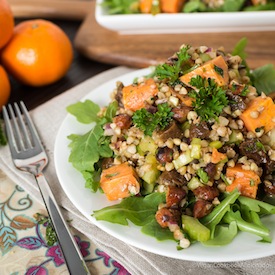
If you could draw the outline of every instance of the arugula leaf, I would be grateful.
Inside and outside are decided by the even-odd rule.
[[[204,3],[200,0],[191,0],[189,1],[184,5],[183,10],[184,13],[198,12],[202,12],[207,10],[205,3]]]
[[[223,6],[223,11],[225,12],[229,12],[240,11],[242,8],[245,2],[245,0],[225,0]]]
[[[228,105],[228,100],[226,95],[226,91],[224,90],[216,84],[214,79],[209,78],[207,79],[198,75],[195,77],[191,78],[190,84],[200,90],[196,91],[192,90],[188,95],[196,100],[192,104],[195,110],[202,120],[208,121],[212,119],[217,119],[222,112],[223,108]]]
[[[128,225],[128,220],[139,226],[143,226],[148,224],[155,219],[155,214],[157,210],[160,203],[164,203],[166,199],[165,193],[159,193],[155,192],[144,197],[137,197],[137,196],[125,198],[118,204],[106,207],[102,209],[94,211],[92,215],[98,220],[102,220],[123,225]]]
[[[225,225],[217,225],[215,232],[214,238],[208,240],[208,241],[203,242],[201,243],[205,246],[222,246],[231,243],[236,236],[238,232],[237,222],[233,221],[230,224],[229,222],[229,226]]]
[[[162,228],[154,218],[152,221],[142,227],[141,232],[145,234],[153,237],[160,241],[167,240],[171,240],[175,241],[175,239],[172,232],[168,229],[170,228]]]
[[[127,14],[138,13],[139,11],[139,1],[137,0],[104,0],[102,4],[102,6],[106,8],[108,10],[108,14]]]
[[[170,122],[173,115],[173,113],[167,103],[163,103],[158,105],[157,108],[158,109],[156,113],[151,113],[144,108],[137,110],[134,114],[132,118],[135,125],[143,131],[145,135],[152,136],[153,131],[157,129],[164,129]]]
[[[69,106],[66,108],[69,113],[75,116],[78,121],[82,123],[87,124],[94,122],[98,122],[99,120],[98,116],[97,115],[100,110],[100,107],[96,104],[93,102],[89,100],[84,101],[86,102],[78,102]]]
[[[176,53],[178,59],[177,59],[173,65],[167,64],[166,63],[158,65],[155,70],[155,73],[158,78],[162,80],[164,79],[168,79],[169,83],[173,86],[177,83],[179,77],[183,72],[182,70],[187,68],[183,68],[184,63],[189,60],[190,56],[188,53],[190,46],[186,46],[186,47],[181,48],[179,52]]]
[[[224,222],[229,223],[233,222],[234,221],[236,222],[239,230],[247,232],[258,235],[258,236],[262,237],[262,241],[267,242],[271,242],[271,238],[269,234],[269,230],[263,225],[255,224],[250,222],[246,222],[242,217],[240,211],[233,212],[235,211],[231,210],[224,215],[223,220]]]
[[[230,207],[237,199],[240,195],[240,193],[236,190],[235,190],[229,194],[226,198],[222,200],[220,204],[215,207],[212,212],[201,219],[200,220],[201,222],[211,230],[211,238],[215,237],[214,236],[216,226],[220,223],[224,216],[229,210],[230,212]]]
[[[99,187],[99,177],[101,170],[100,165],[97,165],[101,158],[110,157],[114,154],[109,146],[110,142],[110,137],[104,136],[103,124],[112,121],[112,117],[116,114],[117,107],[118,105],[116,101],[112,102],[107,108],[103,117],[97,117],[100,107],[96,104],[89,100],[84,101],[86,102],[80,102],[67,107],[68,111],[72,114],[76,116],[78,120],[84,123],[90,123],[94,122],[96,123],[92,129],[83,135],[70,134],[67,138],[71,140],[69,146],[71,149],[69,160],[72,164],[74,168],[81,172],[83,177],[86,181],[85,186],[95,193]]]
[[[256,11],[271,10],[275,10],[275,3],[268,3],[264,5],[257,5],[253,6],[255,5],[247,6],[245,9],[244,7],[244,11]]]
[[[251,72],[251,74],[253,86],[255,86],[259,94],[263,92],[267,95],[271,94],[270,93],[275,91],[275,72],[274,65],[272,64],[268,64],[261,67],[257,68]]]
[[[244,61],[247,57],[247,53],[246,55],[245,49],[247,45],[247,38],[243,37],[245,38],[240,39],[236,45],[235,46],[232,52],[233,57],[234,56],[237,55],[241,57]]]
[[[275,214],[275,206],[272,205],[268,203],[261,201],[249,198],[244,196],[240,196],[238,199],[239,202],[243,205],[247,206],[250,210],[251,211],[257,212],[261,217],[261,215],[270,214]]]

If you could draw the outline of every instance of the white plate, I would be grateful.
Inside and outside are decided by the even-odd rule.
[[[78,123],[74,117],[69,114],[65,119],[60,128],[56,138],[54,154],[57,175],[66,194],[78,210],[89,220],[103,230],[118,239],[128,244],[153,253],[179,259],[195,261],[214,262],[218,262],[237,261],[258,258],[275,254],[275,229],[274,216],[266,217],[263,221],[271,231],[271,235],[274,240],[272,244],[263,243],[257,242],[258,237],[250,234],[241,232],[230,245],[222,247],[204,247],[198,243],[185,250],[177,251],[175,241],[166,241],[160,242],[153,238],[145,235],[141,233],[140,228],[132,224],[129,226],[123,226],[102,221],[95,220],[91,215],[94,209],[95,211],[112,204],[106,198],[104,194],[91,192],[84,187],[85,183],[80,173],[74,169],[68,159],[70,152],[68,147],[69,141],[66,137],[72,133],[79,134],[83,134],[90,130],[90,126],[85,125]],[[126,85],[131,84],[135,77],[146,75],[151,72],[148,68],[132,72],[106,82],[106,83],[92,90],[83,100],[89,99],[102,106],[106,106],[109,102],[109,96],[115,87],[116,81],[120,80]]]
[[[122,34],[135,34],[178,33],[194,33],[217,32],[233,32],[256,31],[275,31],[275,11],[240,12],[224,12],[192,13],[162,14],[158,14],[154,16],[150,14],[137,14],[115,15],[108,15],[102,6],[100,5],[104,0],[97,0],[95,12],[95,17],[98,23],[104,27],[111,30],[116,31]]]

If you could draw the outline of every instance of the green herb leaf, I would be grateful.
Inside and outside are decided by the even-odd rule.
[[[114,154],[109,146],[110,142],[110,137],[104,136],[103,124],[112,121],[112,117],[116,114],[117,106],[117,102],[115,101],[108,106],[103,117],[98,117],[97,114],[99,111],[99,106],[91,101],[88,100],[83,103],[79,103],[69,106],[68,110],[78,118],[78,120],[87,123],[96,122],[95,126],[90,131],[83,135],[72,134],[67,138],[71,140],[69,146],[71,149],[69,160],[76,169],[81,172],[86,182],[85,186],[95,193],[99,187],[99,177],[101,170],[100,165],[97,165],[101,158],[110,157]]]
[[[229,194],[226,198],[222,200],[220,204],[215,207],[212,212],[201,219],[200,221],[211,230],[211,238],[214,238],[214,235],[216,227],[221,221],[226,213],[231,210],[230,209],[231,205],[235,202],[240,195],[240,193],[236,190],[235,190]]]
[[[223,220],[224,222],[229,223],[233,222],[234,221],[236,222],[239,230],[247,232],[258,235],[258,236],[262,237],[262,241],[267,242],[271,242],[271,238],[269,234],[269,231],[265,226],[251,223],[250,222],[246,222],[242,217],[240,211],[233,212],[235,211],[231,210],[224,215]]]
[[[257,68],[251,72],[252,77],[252,82],[255,87],[256,87],[257,91],[259,94],[263,92],[267,95],[271,94],[270,93],[275,91],[275,72],[274,65],[272,64],[268,64],[261,67]]]
[[[175,241],[173,234],[168,228],[163,228],[157,223],[156,219],[153,219],[152,221],[142,227],[141,232],[145,234],[153,237],[160,241],[167,240],[171,240]]]
[[[164,103],[157,106],[158,110],[156,113],[151,113],[144,108],[137,110],[134,114],[132,118],[135,125],[143,131],[145,135],[152,136],[153,131],[157,129],[164,129],[170,122],[173,115],[170,108],[167,103]]]
[[[108,14],[126,14],[139,13],[139,1],[137,0],[104,0],[102,4],[102,6],[106,8],[108,12]]]
[[[189,50],[190,46],[186,46],[186,47],[181,48],[179,52],[177,54],[178,59],[175,61],[173,65],[167,64],[162,64],[157,66],[155,70],[155,73],[158,78],[162,80],[164,79],[168,79],[168,80],[171,85],[175,85],[177,83],[179,76],[183,74],[182,70],[184,66],[185,62],[189,60],[190,56],[188,53],[188,48]]]
[[[208,10],[206,9],[206,5],[200,0],[191,0],[187,2],[186,2],[184,6],[183,11],[184,13],[201,12]]]
[[[238,200],[241,204],[246,206],[252,211],[256,212],[260,215],[271,214],[275,214],[275,206],[272,205],[262,201],[257,200],[242,196],[241,195],[238,199]]]
[[[229,12],[240,11],[242,8],[245,2],[245,0],[225,0],[223,6],[223,11],[225,12]]]
[[[39,213],[36,213],[35,217],[39,224],[46,224],[46,234],[45,238],[48,246],[53,246],[57,241],[57,236],[54,229],[50,219],[47,217]]]
[[[78,121],[82,123],[87,124],[100,121],[97,115],[100,110],[100,107],[96,104],[93,102],[89,100],[84,101],[86,102],[78,102],[69,106],[66,108],[69,113],[75,116]]]
[[[155,218],[155,214],[158,208],[158,205],[165,202],[165,193],[153,193],[143,197],[128,197],[123,200],[118,204],[106,207],[100,210],[94,211],[93,216],[98,220],[102,220],[123,225],[128,225],[128,220],[139,226],[143,226],[148,224],[152,222]]]
[[[193,91],[189,92],[189,96],[195,99],[192,104],[195,110],[202,120],[207,121],[213,119],[217,119],[222,112],[223,108],[228,105],[228,100],[226,95],[226,91],[224,90],[215,83],[214,79],[207,78],[203,78],[198,75],[190,80],[190,84],[198,89],[198,91]]]
[[[236,236],[238,232],[237,222],[233,221],[228,225],[230,226],[224,225],[217,225],[216,228],[214,236],[215,237],[207,241],[201,243],[205,246],[222,246],[231,243]]]
[[[233,57],[234,56],[237,55],[241,57],[244,61],[247,57],[247,53],[246,55],[245,49],[247,45],[247,38],[243,37],[245,38],[240,39],[238,43],[235,46],[232,52]]]

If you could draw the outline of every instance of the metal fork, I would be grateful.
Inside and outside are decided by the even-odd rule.
[[[57,238],[70,274],[75,275],[90,274],[79,249],[62,215],[57,203],[45,177],[41,171],[46,167],[48,160],[46,153],[40,141],[40,139],[24,103],[20,102],[21,111],[17,103],[14,104],[14,110],[10,104],[7,107],[3,106],[3,116],[9,145],[14,165],[20,170],[28,172],[34,175],[46,207],[53,226],[56,232]]]

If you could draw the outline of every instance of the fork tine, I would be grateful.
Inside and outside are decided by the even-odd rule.
[[[24,138],[23,140],[25,141],[27,147],[25,147],[25,149],[34,147],[33,146],[30,137],[25,124],[21,112],[17,103],[14,103],[15,110],[18,120],[21,130],[22,130],[21,133]],[[24,115],[25,117],[25,114]]]
[[[8,111],[6,107],[7,106],[3,106],[2,110],[3,114],[3,116],[5,124],[6,132],[8,139],[8,141],[12,155],[16,154],[19,150],[18,151],[18,146],[14,135],[12,126],[9,118]]]
[[[35,127],[30,116],[28,111],[24,103],[25,102],[20,101],[20,104],[22,112],[25,118],[26,123],[28,126],[30,133],[32,137],[33,145],[34,147],[38,147],[42,148],[42,145],[39,138],[38,132],[37,132]]]

